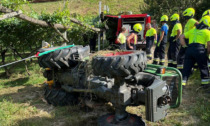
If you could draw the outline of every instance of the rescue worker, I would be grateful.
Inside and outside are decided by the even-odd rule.
[[[209,9],[205,11],[204,12],[202,15],[202,17],[206,16],[210,16],[210,9]],[[209,72],[210,70],[210,55],[208,56],[209,58],[208,57],[208,62]],[[206,47],[207,49],[207,44]],[[201,20],[200,21],[201,23]],[[210,30],[210,29],[209,28],[209,30]]]
[[[142,30],[142,25],[139,23],[138,23],[134,25],[133,28],[134,32],[133,30],[129,36],[128,36],[127,40],[128,48],[132,50],[136,50],[136,46],[138,38],[137,34]]]
[[[119,34],[117,38],[117,42],[119,43],[121,51],[122,50],[126,50],[126,35],[125,37],[126,28],[122,27],[121,29],[121,33]]]
[[[154,54],[154,59],[153,64],[158,64],[158,60],[159,62],[160,60],[159,65],[164,65],[165,59],[165,49],[167,41],[167,36],[169,28],[167,24],[166,24],[168,20],[168,16],[167,15],[163,15],[160,20],[160,21],[162,25],[160,32],[160,36],[158,42],[158,44],[156,40],[155,43],[156,45],[157,43]]]
[[[170,18],[170,19],[172,26],[172,30],[169,40],[170,43],[168,51],[168,66],[171,67],[177,67],[177,58],[179,51],[180,42],[179,38],[182,33],[182,27],[181,23],[179,23],[180,16],[178,15],[180,14],[175,14],[177,13],[173,14]]]
[[[202,15],[202,17],[206,16],[210,16],[210,9],[206,10]]]
[[[154,43],[154,41],[157,41],[157,34],[156,29],[152,28],[151,24],[149,23],[147,23],[146,26],[147,30],[146,35],[146,50],[147,58],[148,60],[152,60],[152,56],[151,49]]]
[[[202,17],[206,16],[210,16],[210,9],[209,9],[205,11],[204,12],[202,15]],[[210,71],[210,55],[207,57],[209,57],[208,60],[208,65]],[[207,49],[207,45],[206,43],[206,47]],[[199,24],[201,21],[200,19]],[[210,30],[210,29],[209,28],[209,30]]]
[[[183,13],[184,18],[188,21],[187,22],[185,25],[184,29],[184,33],[185,33],[194,28],[195,28],[195,26],[199,23],[193,18],[195,14],[195,12],[194,8],[187,8]],[[188,45],[189,39],[185,39],[186,46],[185,47],[181,46],[178,56],[177,61],[177,67],[180,71],[181,73],[183,69],[184,58],[185,56],[185,52]]]
[[[186,46],[185,39],[186,38],[190,39],[189,40],[189,45],[186,51],[185,56],[184,63],[183,76],[183,80],[182,85],[185,86],[188,79],[190,75],[192,67],[193,67],[195,63],[197,63],[200,70],[201,76],[201,86],[205,88],[208,87],[209,87],[209,73],[208,62],[208,58],[207,54],[210,54],[210,30],[208,30],[210,26],[210,16],[206,16],[201,19],[201,23],[196,26],[197,27],[185,33],[180,37],[182,46]],[[207,43],[207,49],[206,51],[205,46]]]

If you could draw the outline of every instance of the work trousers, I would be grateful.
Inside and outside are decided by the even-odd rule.
[[[159,65],[164,65],[165,61],[165,50],[167,41],[167,37],[165,34],[161,42],[159,47],[158,48],[157,44],[154,52],[154,57],[153,64],[158,64],[159,61]]]
[[[183,75],[183,83],[181,84],[185,85],[191,73],[191,71],[195,63],[197,63],[200,70],[201,78],[201,84],[204,85],[209,84],[209,74],[208,61],[207,52],[204,45],[202,45],[197,43],[193,43],[189,45],[186,51],[185,56],[184,62]]]
[[[154,36],[149,36],[151,37],[146,37],[146,49],[147,59],[152,60],[152,56],[151,49],[154,43]]]
[[[178,68],[183,75],[183,71],[182,73],[183,70],[183,68],[184,62],[185,54],[187,47],[181,47],[177,58],[177,70]],[[186,46],[187,44],[188,46],[189,40],[190,39],[185,39]]]
[[[121,51],[122,50],[126,50],[126,43],[121,44],[119,46]]]
[[[168,66],[171,67],[175,67],[176,69],[177,65],[177,57],[179,52],[180,40],[179,39],[176,41],[172,41],[176,38],[174,37],[170,37],[169,40],[170,46],[169,44],[168,55]]]

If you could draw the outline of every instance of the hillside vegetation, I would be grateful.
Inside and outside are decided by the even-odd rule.
[[[110,10],[110,13],[115,14],[126,11],[131,11],[134,13],[141,13],[140,11],[140,7],[144,5],[144,4],[143,0],[101,0],[102,2],[102,12],[104,8],[104,5],[108,5]],[[99,1],[97,0],[70,0],[68,6],[69,9],[71,14],[75,14],[73,13],[79,14],[83,16],[95,16],[99,14]],[[56,2],[37,3],[35,3],[31,4],[31,8],[35,11],[40,13],[41,11],[45,11],[51,13],[60,8],[63,8],[64,4],[64,2],[62,1],[58,1]],[[31,10],[29,6],[27,5],[26,5],[22,8],[25,10],[30,12]]]

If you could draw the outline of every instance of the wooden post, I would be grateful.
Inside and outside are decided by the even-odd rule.
[[[104,45],[106,37],[106,33],[107,32],[103,31],[103,48],[104,50]]]
[[[101,5],[102,3],[103,2],[99,1],[99,22],[101,22],[101,16],[100,18],[101,10]]]
[[[64,38],[67,40],[68,40],[67,37],[67,32],[66,30],[63,34]],[[65,46],[67,45],[66,41],[65,44],[64,42]]]
[[[99,23],[101,23],[101,16],[100,18],[101,14],[100,16],[101,12],[101,6],[102,2],[100,0],[99,3]],[[98,52],[100,49],[100,32],[98,32]]]

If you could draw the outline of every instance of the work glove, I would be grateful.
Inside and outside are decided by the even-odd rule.
[[[161,42],[158,42],[157,46],[159,47]]]
[[[154,40],[154,44],[157,44],[157,40]]]
[[[173,42],[176,42],[178,40],[174,39]]]

